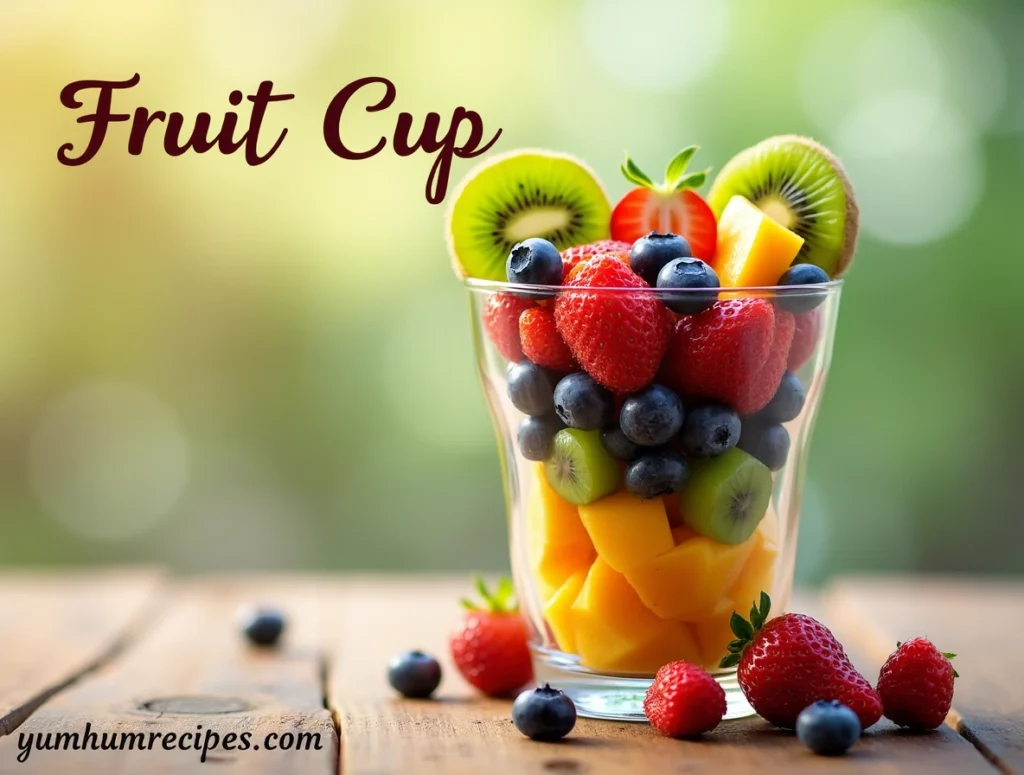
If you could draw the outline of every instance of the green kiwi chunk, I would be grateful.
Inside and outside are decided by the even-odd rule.
[[[690,478],[680,497],[680,509],[686,524],[701,535],[725,544],[740,544],[751,536],[766,513],[769,505],[772,491],[772,476],[770,470],[758,460],[737,447],[718,457],[696,462]]]
[[[599,431],[586,431],[575,429],[563,429],[554,436],[552,456],[545,462],[545,475],[553,489],[566,501],[579,505],[588,504],[615,491],[621,478],[618,462],[606,451],[601,443]]]
[[[809,138],[789,135],[770,138],[737,154],[719,172],[708,195],[708,203],[718,218],[733,195],[742,195],[782,225],[803,237],[805,241],[794,263],[813,263],[825,270],[832,279],[842,275],[848,268],[854,256],[859,226],[859,211],[850,181],[841,163],[829,150]]]
[[[491,158],[471,170],[459,185],[448,215],[447,238],[454,269],[458,276],[497,281],[506,281],[505,262],[512,247],[527,238],[536,237],[547,239],[560,249],[608,238],[611,211],[606,193],[593,172],[581,162],[570,156],[543,150],[519,150]]]

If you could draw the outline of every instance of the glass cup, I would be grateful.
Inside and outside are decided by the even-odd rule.
[[[511,567],[523,614],[529,622],[536,679],[559,687],[572,697],[581,716],[644,721],[643,698],[659,666],[678,659],[700,664],[714,675],[727,694],[729,719],[752,714],[731,669],[718,666],[733,638],[728,622],[734,611],[745,617],[764,591],[771,598],[771,617],[786,612],[791,596],[807,452],[830,361],[842,281],[804,288],[722,288],[718,304],[754,312],[733,322],[728,336],[715,331],[702,352],[689,358],[686,340],[699,318],[667,312],[696,301],[708,291],[520,286],[467,279],[477,364],[497,436],[510,532]],[[553,316],[568,293],[597,305],[626,296],[663,303],[670,348],[653,383],[670,385],[688,416],[710,402],[739,410],[739,436],[716,426],[710,451],[677,433],[660,447],[644,447],[613,457],[600,429],[568,429],[554,410],[553,388],[567,373],[546,369],[528,398],[510,398],[509,373],[515,363],[526,361],[515,333],[518,310],[536,306]],[[637,457],[665,455],[685,462],[685,482],[675,473],[670,493],[644,479]],[[616,394],[602,427],[617,427],[625,394]],[[667,360],[694,364],[682,382]],[[525,444],[519,438],[522,423],[533,424]],[[686,394],[695,385],[709,396]],[[516,404],[533,411],[533,421]],[[593,341],[599,358],[604,344]]]

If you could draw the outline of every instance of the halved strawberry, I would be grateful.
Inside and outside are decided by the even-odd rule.
[[[621,167],[623,175],[638,187],[631,190],[616,205],[611,216],[611,238],[631,243],[651,232],[672,233],[682,236],[689,242],[693,256],[708,262],[714,260],[717,241],[717,224],[713,212],[701,196],[692,190],[704,184],[710,168],[701,172],[686,173],[686,167],[699,146],[691,146],[680,152],[667,166],[664,183],[656,184],[627,156]]]

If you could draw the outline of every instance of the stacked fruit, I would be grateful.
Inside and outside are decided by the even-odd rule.
[[[611,210],[592,172],[570,158],[538,152],[508,155],[486,165],[463,184],[450,216],[450,241],[460,275],[511,283],[489,297],[482,318],[484,333],[508,363],[507,388],[511,403],[524,414],[517,432],[518,451],[533,465],[528,512],[531,565],[557,645],[594,669],[647,673],[678,658],[716,667],[730,638],[729,619],[735,606],[744,611],[761,591],[771,591],[779,545],[779,525],[770,510],[773,476],[788,458],[790,439],[785,425],[803,411],[806,390],[794,372],[815,352],[826,283],[847,268],[856,242],[857,210],[845,174],[830,153],[808,139],[773,138],[735,157],[715,180],[707,204],[696,191],[708,173],[686,171],[696,147],[683,150],[668,166],[664,182],[656,185],[628,157],[622,171],[636,186]]]

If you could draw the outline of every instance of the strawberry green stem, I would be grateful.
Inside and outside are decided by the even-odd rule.
[[[472,611],[484,610],[497,614],[514,613],[518,612],[518,605],[515,599],[514,587],[510,579],[506,577],[500,579],[494,591],[489,590],[481,575],[475,575],[475,586],[478,593],[483,602],[483,606],[467,598],[463,598],[460,602],[463,607]]]
[[[759,600],[752,606],[749,616],[749,621],[734,611],[730,619],[730,627],[736,638],[727,645],[728,654],[720,662],[719,667],[724,668],[734,667],[739,663],[743,653],[763,627],[767,620],[770,612],[771,603],[769,595],[762,591]]]
[[[686,173],[687,166],[699,147],[695,145],[686,148],[679,152],[667,165],[663,183],[656,183],[645,173],[640,169],[627,153],[624,161],[620,167],[622,173],[627,180],[636,185],[653,191],[667,197],[689,188],[698,188],[704,184],[711,169],[710,167],[703,171]]]

